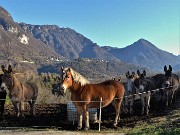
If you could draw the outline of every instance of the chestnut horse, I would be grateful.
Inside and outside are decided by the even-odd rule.
[[[123,85],[119,82],[114,80],[111,80],[96,84],[92,84],[80,74],[75,71],[71,68],[69,67],[65,68],[61,67],[62,73],[62,78],[61,87],[60,87],[64,94],[65,94],[67,90],[70,90],[71,94],[71,99],[75,106],[77,110],[78,114],[78,129],[82,129],[82,115],[84,111],[85,119],[85,130],[89,130],[89,119],[88,108],[99,108],[100,106],[100,100],[102,97],[102,107],[104,107],[111,103],[114,98],[115,103],[114,106],[116,111],[116,115],[114,123],[114,126],[117,126],[118,121],[119,117],[120,109],[124,94],[125,89]]]
[[[35,115],[35,102],[37,98],[38,94],[38,88],[36,84],[34,83],[27,82],[25,83],[20,82],[15,76],[12,71],[12,69],[10,65],[9,66],[7,71],[4,66],[2,66],[2,70],[4,73],[2,80],[1,89],[4,90],[8,91],[9,95],[9,97],[11,100],[16,112],[16,114],[19,118],[20,114],[22,116],[24,116],[23,112],[24,110],[24,102],[28,102],[30,105],[30,109],[31,115]]]

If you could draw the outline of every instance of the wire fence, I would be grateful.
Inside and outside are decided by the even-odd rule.
[[[73,124],[77,121],[78,121],[77,111],[73,103],[74,102],[81,102],[81,103],[85,102],[89,102],[89,101],[68,101],[69,104],[67,104],[67,113],[68,117],[67,115],[69,121],[73,122]],[[99,132],[101,129],[101,123],[102,103],[105,102],[102,98],[102,96],[99,101],[91,101],[90,102],[95,103],[99,103],[99,121],[97,118],[97,109],[90,109],[88,110],[90,115],[89,118],[90,116],[90,121],[98,121],[99,123]],[[180,85],[180,84],[176,85],[162,88],[155,89],[143,92],[141,92],[134,94],[126,95],[122,97],[118,98],[114,98],[116,99],[129,98],[133,96],[144,94],[148,92],[155,92],[153,93],[157,92],[161,90],[163,91],[167,89],[175,87],[179,87]],[[4,101],[8,99],[8,98],[4,99],[0,99],[0,101]],[[17,98],[16,100],[12,99],[9,100],[13,101],[17,101]],[[27,101],[31,101],[33,100],[29,100]],[[179,90],[178,88],[177,90]]]

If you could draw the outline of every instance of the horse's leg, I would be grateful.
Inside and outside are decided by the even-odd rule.
[[[120,98],[115,100],[115,107],[114,105],[116,112],[116,116],[114,121],[114,125],[113,123],[114,127],[117,127],[118,121],[119,119],[120,121],[120,115],[119,117],[120,111],[120,109],[123,98],[121,96]]]
[[[77,111],[78,115],[78,125],[77,129],[79,130],[82,129],[82,118],[83,120],[82,112],[82,108],[78,106],[76,106]]]
[[[12,101],[12,103],[14,107],[16,114],[17,117],[21,116],[20,115],[19,106],[19,102],[16,102]]]
[[[89,116],[88,109],[86,105],[84,105],[83,108],[83,110],[85,118],[85,126],[84,130],[88,130],[90,128],[89,123]]]

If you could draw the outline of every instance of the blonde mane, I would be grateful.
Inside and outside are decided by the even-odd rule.
[[[90,81],[88,80],[83,76],[79,73],[75,71],[71,68],[70,69],[71,73],[74,80],[75,81],[81,84],[81,86],[83,86],[90,83]]]

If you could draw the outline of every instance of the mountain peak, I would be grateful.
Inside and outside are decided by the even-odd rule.
[[[2,7],[0,5],[0,17],[12,19],[12,18],[9,12]]]

